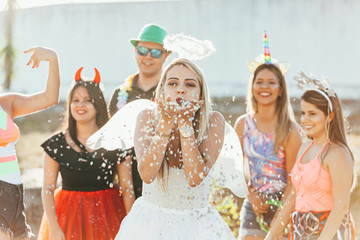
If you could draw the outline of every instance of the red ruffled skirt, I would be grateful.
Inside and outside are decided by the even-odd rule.
[[[79,240],[109,240],[114,239],[120,227],[121,221],[125,217],[126,213],[123,201],[119,190],[113,188],[104,190],[88,192],[70,191],[59,189],[55,190],[55,208],[58,222],[65,236],[66,240],[74,239]],[[44,212],[39,231],[38,240],[49,240],[49,227],[47,218]]]

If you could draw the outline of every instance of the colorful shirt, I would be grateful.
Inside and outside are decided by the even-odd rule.
[[[21,184],[20,170],[19,168],[18,161],[16,156],[15,145],[19,138],[20,134],[19,129],[7,113],[0,107],[0,180],[10,183],[15,184]]]
[[[272,195],[280,192],[284,192],[287,182],[286,161],[284,148],[281,145],[276,153],[274,150],[274,132],[268,133],[264,133],[258,130],[255,123],[252,115],[246,115],[243,133],[243,147],[245,156],[249,162],[251,186],[258,192],[264,195]]]

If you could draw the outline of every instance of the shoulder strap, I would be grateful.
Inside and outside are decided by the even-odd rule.
[[[244,122],[244,126],[243,124],[244,130],[246,130],[246,128],[250,127],[251,122],[250,119],[250,115],[247,114],[245,117]]]
[[[322,154],[324,150],[328,145],[330,141],[330,139],[328,139],[318,154],[317,157],[319,160],[322,166],[323,162],[323,159],[320,159],[320,155]]]
[[[308,151],[313,144],[314,143],[313,140],[301,155],[299,158],[299,160],[300,162],[307,151]]]

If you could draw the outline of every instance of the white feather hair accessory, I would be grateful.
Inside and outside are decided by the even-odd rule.
[[[294,80],[297,81],[297,87],[300,89],[305,89],[303,88],[307,86],[307,88],[312,89],[316,88],[321,90],[325,92],[329,97],[335,97],[335,91],[329,87],[329,81],[327,77],[322,78],[321,80],[319,79],[318,79],[312,75],[309,76],[305,74],[305,73],[301,71],[298,76],[296,76],[295,75]]]
[[[207,40],[199,40],[193,37],[182,34],[172,34],[166,36],[164,40],[164,48],[168,51],[177,53],[180,58],[185,58],[191,61],[201,60],[211,55],[216,50],[211,41]]]
[[[324,96],[324,98],[328,101],[329,107],[332,113],[333,109],[332,102],[331,103],[330,97],[334,97],[335,99],[335,91],[329,87],[329,81],[327,77],[324,77],[322,80],[318,79],[312,75],[309,76],[305,74],[305,73],[301,71],[298,76],[294,76],[294,80],[298,82],[296,84],[299,89],[304,89],[306,86],[307,90],[313,90],[319,93]]]

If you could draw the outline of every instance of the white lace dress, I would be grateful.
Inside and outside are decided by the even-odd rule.
[[[131,210],[123,220],[116,238],[118,240],[200,240],[228,240],[235,238],[229,227],[214,207],[209,202],[211,181],[215,180],[216,184],[230,189],[236,196],[245,197],[247,193],[247,188],[243,172],[243,156],[239,140],[234,130],[229,124],[225,123],[224,142],[218,158],[207,176],[200,185],[193,187],[189,186],[183,169],[169,168],[168,174],[165,173],[167,183],[165,192],[156,179],[152,184],[143,184],[143,195],[136,200]],[[154,103],[147,100],[138,100],[130,103],[118,111],[102,129],[89,138],[87,145],[93,149],[103,147],[109,150],[120,147],[124,149],[130,148],[133,144],[133,135],[135,126],[134,122],[128,119],[136,119],[137,115],[142,109],[154,107]],[[123,116],[128,116],[125,120]]]

